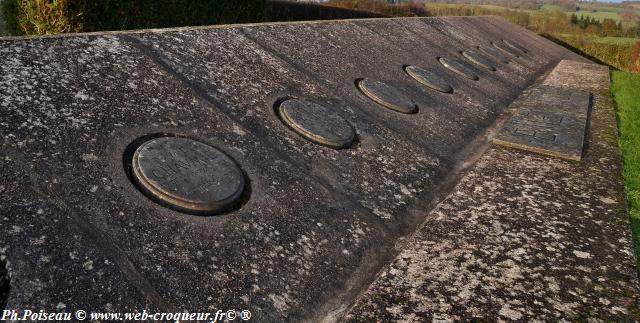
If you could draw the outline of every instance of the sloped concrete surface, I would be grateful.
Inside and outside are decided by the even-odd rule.
[[[249,309],[257,321],[337,320],[377,272],[395,256],[394,243],[429,217],[429,210],[475,146],[475,138],[482,137],[519,94],[563,59],[587,62],[569,51],[497,17],[389,19],[247,25],[0,40],[0,194],[0,252],[11,275],[11,289],[6,309],[113,311],[207,311],[217,309]],[[165,133],[190,137],[219,148],[240,164],[251,189],[242,207],[218,216],[202,217],[179,213],[150,201],[128,178],[125,151],[138,138]],[[295,97],[327,105],[354,127],[359,143],[348,149],[336,150],[310,143],[281,123],[274,111],[274,104],[284,97]],[[530,51],[493,71],[477,69],[478,82],[462,78],[439,64],[436,57],[462,58],[461,51],[504,39],[516,41]],[[401,89],[419,105],[418,114],[405,115],[380,107],[359,92],[353,82],[364,77],[383,81]],[[404,64],[435,70],[454,87],[453,93],[439,93],[422,86],[403,71]]]
[[[622,184],[615,117],[609,90],[609,71],[606,67],[563,60],[543,82],[545,86],[559,86],[590,91],[594,96],[587,150],[582,162],[574,162],[496,146],[491,147],[467,173],[449,196],[429,215],[419,231],[408,240],[392,264],[383,271],[348,314],[347,321],[388,321],[419,322],[443,320],[556,321],[636,321],[640,319],[639,286],[635,268],[632,241]],[[528,97],[526,92],[514,105]]]

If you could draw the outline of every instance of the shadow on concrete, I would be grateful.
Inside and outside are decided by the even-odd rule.
[[[381,18],[390,16],[367,11],[342,8],[308,3],[297,3],[289,1],[276,0],[266,1],[265,16],[265,20],[270,21],[293,21],[316,20],[352,19],[365,18]]]
[[[7,304],[10,288],[10,281],[6,264],[5,260],[0,260],[0,311],[4,310]]]

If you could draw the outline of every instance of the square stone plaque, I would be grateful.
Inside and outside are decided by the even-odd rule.
[[[518,108],[514,116],[509,120],[500,133],[493,141],[497,144],[574,160],[581,160],[591,100],[591,94],[587,91],[542,85],[534,89],[531,93]]]

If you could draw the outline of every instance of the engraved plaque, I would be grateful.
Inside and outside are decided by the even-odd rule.
[[[494,140],[495,143],[506,146],[574,160],[581,160],[587,125],[591,96],[589,92],[579,90],[547,86],[540,86],[531,92],[514,115]]]
[[[477,65],[492,71],[496,71],[495,63],[486,58],[478,53],[474,51],[464,51],[463,50],[462,55],[471,62]]]
[[[245,187],[245,181],[242,171],[232,159],[216,148],[198,141],[179,137],[160,137],[148,141],[139,146],[134,153],[132,161],[132,175],[142,191],[153,200],[169,207],[190,213],[215,214],[227,210],[239,201]]]
[[[477,80],[479,79],[478,75],[474,72],[472,67],[461,61],[453,59],[439,58],[439,62],[444,66],[450,70],[467,78],[473,80]]]
[[[295,99],[289,99],[280,104],[278,111],[283,121],[292,129],[297,133],[309,140],[316,143],[338,149],[348,147],[353,141],[355,137],[354,131],[350,124],[338,115],[332,110],[322,105],[307,101]]]
[[[515,42],[504,40],[502,41],[508,46],[523,53],[527,53],[528,51],[527,49]]]
[[[408,114],[416,112],[418,107],[414,101],[409,98],[401,91],[385,83],[379,81],[375,81],[367,79],[362,79],[358,84],[359,89],[368,97],[379,104],[385,107],[395,111]]]
[[[493,47],[478,47],[478,48],[481,52],[489,57],[495,61],[500,62],[504,64],[508,64],[509,60],[502,54],[502,52]]]
[[[564,106],[571,110],[578,111],[584,106],[584,102],[590,100],[590,96],[589,92],[564,88],[562,87],[542,85],[533,90],[529,96],[529,100],[546,106],[551,105],[555,106],[560,105]]]
[[[452,91],[453,89],[443,78],[439,76],[435,73],[431,71],[423,69],[413,66],[408,66],[404,69],[410,76],[422,84],[427,86],[438,91],[447,93]]]
[[[520,57],[520,52],[508,46],[503,42],[493,42],[492,45],[496,48],[502,52],[515,57]]]

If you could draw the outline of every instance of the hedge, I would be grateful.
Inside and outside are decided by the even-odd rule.
[[[263,21],[265,12],[265,0],[2,0],[0,8],[5,19],[7,30],[14,34],[52,34],[66,32],[82,32],[137,29],[236,23]]]

